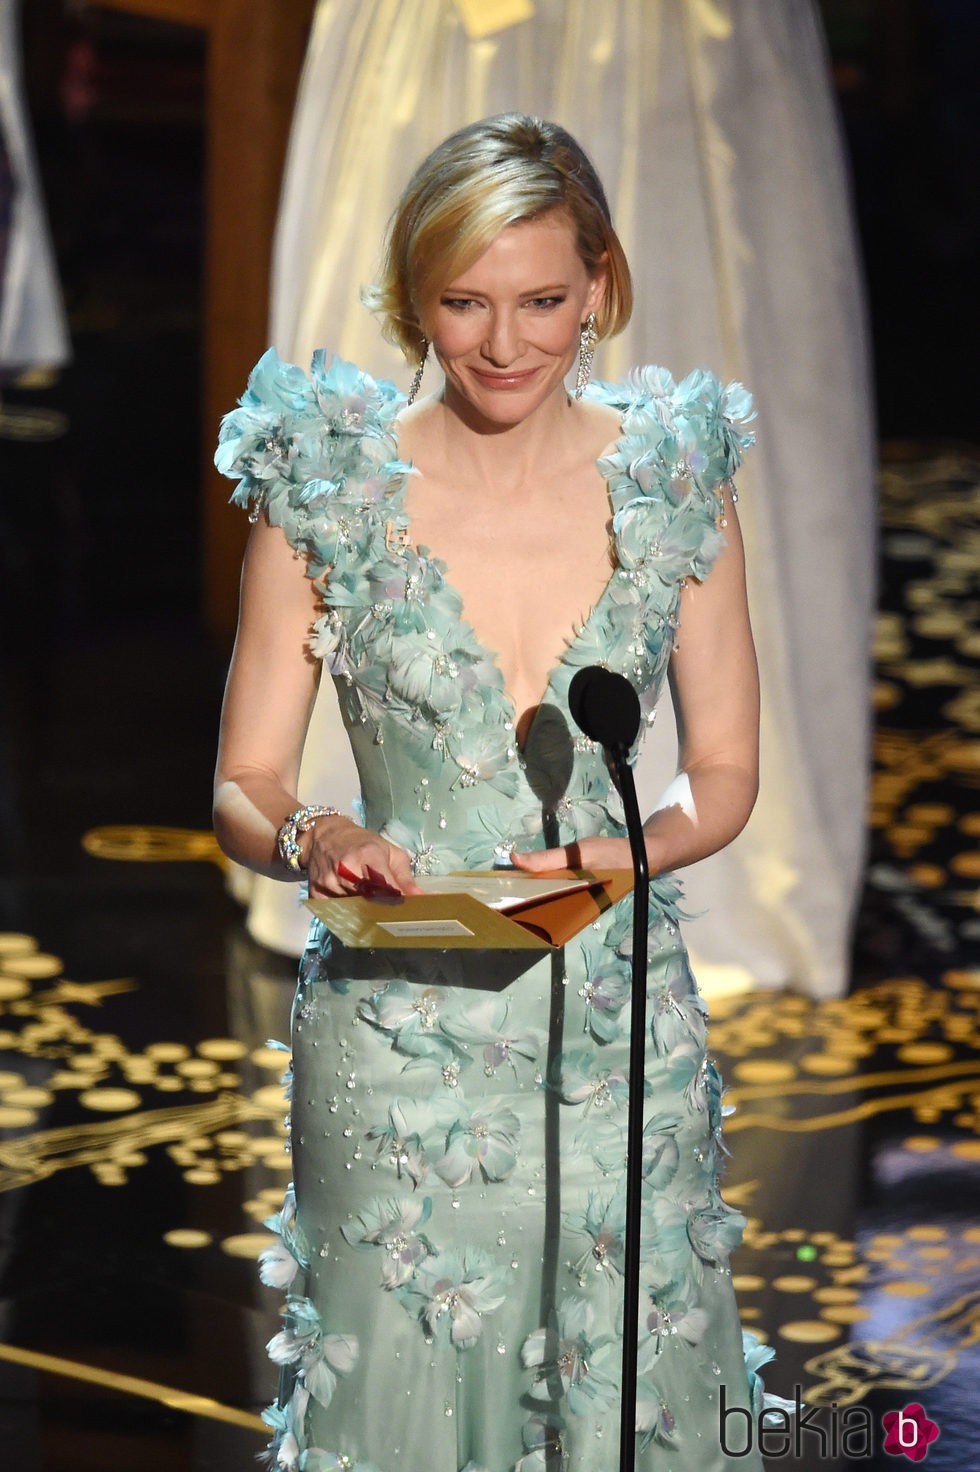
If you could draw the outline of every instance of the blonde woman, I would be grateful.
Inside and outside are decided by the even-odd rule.
[[[240,627],[226,695],[216,786],[215,829],[228,855],[260,873],[307,882],[314,896],[413,892],[419,876],[511,864],[524,871],[630,866],[621,803],[599,747],[575,731],[567,705],[574,670],[598,662],[630,678],[648,713],[669,675],[681,718],[680,778],[644,825],[651,880],[644,1245],[639,1340],[636,1467],[698,1472],[762,1463],[731,1422],[751,1427],[763,1404],[753,1355],[747,1370],[727,1262],[744,1224],[718,1194],[722,1086],[705,1050],[705,1016],[678,930],[678,887],[670,872],[724,846],[748,820],[757,788],[758,691],[732,479],[750,439],[748,394],[701,371],[677,384],[663,368],[640,368],[619,385],[587,384],[595,342],[623,327],[633,305],[630,276],[598,177],[579,145],[557,125],[506,114],[455,133],[421,164],[398,205],[371,305],[417,372],[409,400],[350,364],[315,354],[310,378],[268,352],[223,428],[217,460],[256,519],[244,570]],[[269,1348],[286,1373],[270,1420],[273,1462],[284,1468],[454,1472],[589,1472],[616,1438],[621,1345],[630,903],[621,902],[551,959],[514,962],[481,951],[353,951],[313,924],[293,1011],[292,1144],[296,1173],[263,1274],[287,1290],[285,1325]],[[323,666],[332,678],[364,799],[358,813],[298,801],[296,786],[305,732]],[[431,395],[414,399],[427,360],[442,378]]]

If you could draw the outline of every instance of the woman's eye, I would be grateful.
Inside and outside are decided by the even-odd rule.
[[[455,311],[464,311],[474,305],[473,299],[461,298],[442,298],[441,305]]]
[[[565,296],[546,296],[531,299],[528,305],[539,310],[551,310],[561,305],[565,300]]]

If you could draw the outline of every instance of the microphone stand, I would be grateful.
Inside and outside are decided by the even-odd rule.
[[[631,1018],[630,1029],[626,1179],[626,1223],[624,1245],[623,1334],[619,1472],[635,1472],[636,1402],[640,1274],[641,1209],[643,1178],[643,1120],[646,1038],[646,1006],[649,894],[649,868],[632,770],[628,760],[629,749],[640,728],[641,708],[636,691],[625,677],[601,666],[579,668],[569,684],[569,710],[585,735],[603,746],[611,775],[622,797],[634,873]]]
[[[647,955],[648,951],[649,869],[633,774],[627,759],[628,747],[619,744],[606,748],[612,772],[623,801],[634,874],[632,952],[632,980],[629,1064],[626,1187],[626,1224],[624,1254],[623,1337],[620,1436],[620,1472],[634,1472],[639,1300],[644,1095],[645,1073]]]

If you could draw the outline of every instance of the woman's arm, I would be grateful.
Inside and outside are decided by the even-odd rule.
[[[740,832],[751,813],[758,790],[759,696],[758,673],[748,614],[742,538],[729,489],[725,488],[726,547],[703,584],[690,579],[682,595],[680,629],[670,671],[679,742],[679,770],[690,782],[690,800],[660,808],[644,823],[651,872],[687,865],[722,848]]]
[[[277,832],[288,816],[300,806],[296,791],[301,754],[320,675],[320,662],[309,652],[309,630],[320,609],[316,588],[280,530],[262,517],[252,530],[243,568],[239,624],[224,700],[215,783],[214,828],[222,850],[239,863],[276,879],[301,878],[286,867],[278,853]],[[301,863],[309,880],[311,894],[349,894],[369,867],[399,890],[415,889],[405,853],[340,815],[321,818],[302,838]],[[346,879],[337,872],[342,863],[354,878]],[[328,805],[331,794],[321,794],[319,800]]]
[[[727,545],[704,583],[690,579],[681,596],[680,630],[670,672],[680,745],[678,766],[689,784],[689,792],[683,780],[665,795],[667,802],[650,816],[644,825],[650,873],[671,870],[694,862],[723,847],[739,833],[750,815],[757,794],[759,703],[758,676],[747,606],[742,538],[729,491],[725,490]],[[589,838],[557,849],[513,855],[515,865],[537,873],[556,867],[631,867],[629,847],[625,839]]]

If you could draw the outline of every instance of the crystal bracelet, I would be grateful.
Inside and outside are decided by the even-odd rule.
[[[277,847],[284,864],[293,873],[302,873],[300,835],[310,830],[319,818],[340,815],[339,810],[333,806],[306,805],[293,812],[280,827],[277,834]]]

